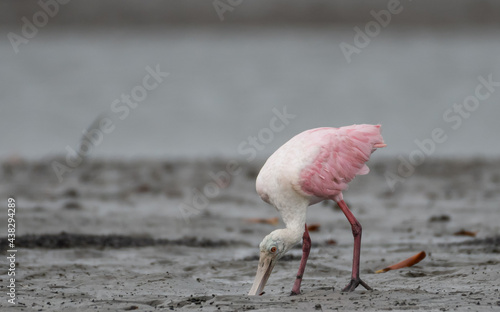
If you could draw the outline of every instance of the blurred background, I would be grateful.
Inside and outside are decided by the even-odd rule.
[[[16,278],[20,306],[52,311],[140,310],[186,308],[214,311],[343,309],[395,310],[414,306],[430,311],[462,307],[498,306],[499,261],[500,143],[500,1],[494,0],[204,0],[150,1],[115,0],[0,0],[0,203],[14,196],[17,204],[16,248],[20,248]],[[387,147],[376,152],[369,164],[372,173],[354,180],[344,197],[363,226],[362,274],[377,292],[340,295],[352,266],[352,232],[349,224],[330,202],[319,203],[308,215],[313,247],[303,285],[307,297],[297,300],[287,295],[302,252],[299,245],[280,260],[265,290],[273,299],[247,297],[259,258],[257,246],[265,235],[282,226],[278,211],[263,203],[255,191],[255,179],[265,159],[288,139],[306,129],[325,126],[335,127],[363,123],[380,124]],[[394,274],[372,273],[423,250],[429,255],[421,264]],[[0,250],[8,250],[7,228],[0,237]],[[9,213],[0,213],[0,225],[7,225]],[[82,154],[94,159],[82,161]]]
[[[89,152],[90,156],[123,158],[150,157],[248,157],[251,135],[258,139],[255,156],[263,159],[293,135],[312,127],[349,125],[356,123],[381,123],[388,148],[377,153],[389,157],[406,155],[419,148],[414,141],[429,139],[434,128],[441,128],[447,137],[444,143],[437,143],[433,156],[454,157],[492,157],[500,155],[500,145],[496,136],[500,129],[500,86],[468,111],[454,109],[454,103],[461,106],[466,98],[474,95],[482,77],[500,82],[500,2],[491,0],[401,1],[227,1],[96,1],[30,1],[2,0],[0,4],[0,57],[1,61],[0,90],[0,157],[4,159],[13,156],[32,159],[67,153],[67,147],[77,150],[84,130],[98,126],[100,118],[110,118],[109,130]],[[280,123],[269,132],[273,118],[284,111],[291,117],[282,128]]]

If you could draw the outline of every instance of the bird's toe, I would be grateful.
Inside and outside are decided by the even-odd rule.
[[[358,278],[359,279],[351,279],[351,280],[347,286],[341,291],[344,292],[351,292],[355,290],[359,285],[362,285],[365,289],[370,290],[372,290],[372,288],[365,283],[365,282]]]
[[[349,292],[353,291],[356,287],[358,285],[354,286],[354,284],[355,280],[351,280],[348,285],[347,285],[343,288],[342,292]]]

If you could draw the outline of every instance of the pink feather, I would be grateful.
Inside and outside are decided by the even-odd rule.
[[[305,136],[309,143],[313,145],[320,146],[320,151],[314,160],[300,171],[299,183],[301,191],[309,195],[323,199],[342,200],[342,190],[347,189],[349,182],[357,175],[363,175],[369,173],[369,167],[365,164],[369,159],[371,153],[377,149],[386,146],[380,133],[380,125],[373,125],[364,124],[360,125],[354,125],[338,128],[322,128],[312,129],[299,134],[299,136]]]

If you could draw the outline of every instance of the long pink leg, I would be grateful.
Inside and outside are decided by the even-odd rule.
[[[302,250],[303,252],[298,272],[291,293],[291,295],[296,295],[300,294],[300,288],[302,279],[305,269],[311,246],[311,242],[310,237],[308,232],[307,223],[305,226],[305,231],[303,235],[303,243]]]
[[[354,239],[354,246],[353,259],[352,274],[350,283],[343,289],[343,292],[351,291],[355,290],[357,286],[361,284],[364,287],[368,290],[372,290],[365,282],[360,279],[360,253],[361,243],[362,229],[361,225],[357,220],[349,209],[344,200],[337,201],[337,203],[347,218],[351,225]]]

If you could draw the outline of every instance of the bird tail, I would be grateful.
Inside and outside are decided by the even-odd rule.
[[[362,124],[360,125],[354,125],[340,128],[343,129],[349,138],[350,145],[351,147],[349,155],[352,159],[357,159],[359,168],[356,173],[358,175],[365,175],[370,171],[365,162],[369,160],[370,155],[378,148],[382,148],[386,146],[383,139],[380,129],[381,125],[376,125]]]
[[[360,125],[354,125],[345,127],[341,127],[346,130],[350,137],[358,141],[366,143],[372,148],[372,152],[378,148],[382,148],[387,146],[385,143],[381,134],[381,124],[376,125],[364,124]]]

